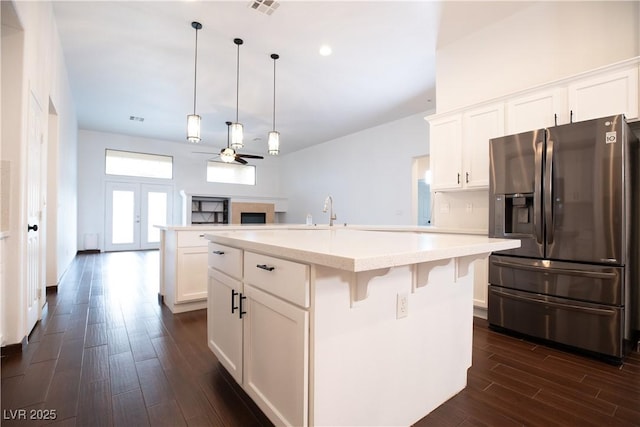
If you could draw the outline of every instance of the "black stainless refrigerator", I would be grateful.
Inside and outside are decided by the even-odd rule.
[[[489,259],[489,280],[488,321],[492,328],[507,330],[551,341],[598,355],[619,363],[640,329],[638,281],[640,227],[640,181],[638,140],[629,128],[622,114],[498,138],[490,140],[490,176],[489,237],[521,239],[521,248],[493,253]]]

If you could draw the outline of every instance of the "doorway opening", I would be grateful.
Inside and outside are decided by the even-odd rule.
[[[421,156],[413,159],[412,174],[412,199],[414,224],[424,226],[432,225],[432,206],[431,183],[430,156]]]

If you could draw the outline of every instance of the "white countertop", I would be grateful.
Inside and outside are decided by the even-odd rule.
[[[494,239],[478,235],[434,233],[399,231],[391,227],[381,226],[374,231],[344,227],[322,227],[304,226],[294,229],[290,226],[279,229],[228,229],[205,234],[205,238],[221,244],[310,264],[316,264],[354,272],[358,272],[487,253],[519,247],[521,241],[510,239]]]
[[[329,229],[330,227],[326,224],[315,224],[310,226],[301,224],[220,224],[218,225],[201,225],[179,226],[174,225],[164,226],[157,225],[154,227],[167,231],[215,231],[222,230],[226,231],[233,230],[267,230],[271,229],[280,230],[284,230],[288,229],[295,230],[308,230]],[[487,229],[481,229],[444,228],[431,226],[391,225],[371,225],[349,224],[346,225],[338,223],[332,228],[337,229],[344,229],[376,231],[385,231],[408,232],[460,234],[487,235]]]

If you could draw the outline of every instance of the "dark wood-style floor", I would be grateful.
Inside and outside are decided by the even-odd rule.
[[[48,310],[31,335],[28,345],[23,353],[2,358],[2,424],[7,426],[52,424],[64,426],[258,426],[271,424],[218,363],[206,345],[206,311],[173,315],[157,302],[158,276],[158,252],[137,252],[79,255],[59,285],[58,292],[48,295]],[[632,353],[621,368],[490,331],[485,321],[475,319],[473,365],[469,371],[467,388],[417,423],[418,426],[618,426],[640,425],[640,354]],[[51,415],[54,411],[56,420],[31,420],[27,418]]]

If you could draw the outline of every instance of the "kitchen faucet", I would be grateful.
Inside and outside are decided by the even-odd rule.
[[[325,200],[323,210],[326,214],[329,206],[330,211],[330,215],[329,226],[333,226],[333,221],[337,219],[336,215],[333,211],[333,201],[331,196],[329,194]]]

